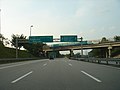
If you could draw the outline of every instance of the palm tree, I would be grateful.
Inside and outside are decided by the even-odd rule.
[[[2,43],[4,39],[5,39],[3,35],[1,33],[0,36],[0,40]]]
[[[24,34],[18,35],[19,34],[14,35],[13,33],[12,38],[12,42],[11,40],[12,46],[16,47],[16,39],[20,40],[23,39],[21,40],[26,39],[26,36],[22,35]],[[18,43],[18,48],[20,49],[23,45],[23,43]]]
[[[103,37],[101,41],[101,43],[104,43],[109,41],[105,38],[107,37]]]
[[[115,36],[114,39],[114,41],[117,41],[115,42],[120,41],[120,36]]]

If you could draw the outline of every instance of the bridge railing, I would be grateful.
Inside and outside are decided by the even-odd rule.
[[[97,63],[101,64],[99,63],[104,64],[105,64],[109,65],[107,64],[116,65],[120,66],[120,59],[118,58],[75,58],[73,57],[71,58],[72,60],[83,61],[95,63]]]

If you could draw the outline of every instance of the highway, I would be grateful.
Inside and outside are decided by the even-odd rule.
[[[31,61],[21,62],[8,64],[0,65],[0,90],[120,90],[120,68],[116,67],[109,66],[98,64],[86,62],[71,60],[70,60],[66,58],[60,58],[58,59],[50,60],[48,59]]]

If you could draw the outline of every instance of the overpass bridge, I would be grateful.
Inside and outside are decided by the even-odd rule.
[[[107,47],[108,51],[108,55],[105,56],[110,58],[111,56],[111,52],[112,48],[116,47],[120,47],[120,42],[107,42],[105,43],[94,44],[90,44],[82,45],[83,44],[79,45],[74,45],[70,46],[72,45],[64,46],[60,46],[56,48],[48,46],[44,46],[43,48],[45,52],[52,51],[65,51],[69,50],[72,57],[73,53],[73,50],[81,50],[81,55],[83,55],[83,49],[91,49],[104,48],[106,49]],[[107,52],[106,53],[107,55]]]
[[[86,43],[86,41],[82,41],[82,40],[81,38],[81,42],[84,42],[80,44],[80,42],[77,42],[71,45],[67,44],[69,45],[64,45],[64,43],[61,47],[61,44],[59,47],[59,43],[57,47],[55,47],[47,45],[43,46],[43,51],[47,52],[52,51],[65,51],[69,50],[70,52],[71,57],[73,54],[73,50],[81,50],[81,55],[83,55],[83,50],[86,49],[91,49],[104,48],[108,50],[107,52],[106,50],[106,57],[110,57],[109,58],[111,57],[111,52],[112,48],[116,47],[120,47],[120,41],[118,42],[111,41],[103,43],[91,44],[93,43]],[[18,43],[29,43],[29,40],[18,40]],[[108,51],[108,56],[107,54]],[[70,43],[69,41],[68,43]]]

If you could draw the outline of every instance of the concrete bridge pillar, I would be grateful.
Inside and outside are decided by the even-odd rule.
[[[81,36],[81,57],[83,57],[83,45],[82,44],[83,38]]]
[[[81,57],[83,57],[83,48],[81,48]]]
[[[106,58],[108,58],[108,52],[106,50]]]
[[[109,46],[108,49],[108,57],[111,58],[111,54],[112,46]]]
[[[72,48],[70,51],[70,57],[73,57],[74,55]]]
[[[47,57],[47,51],[44,51],[45,57]]]

